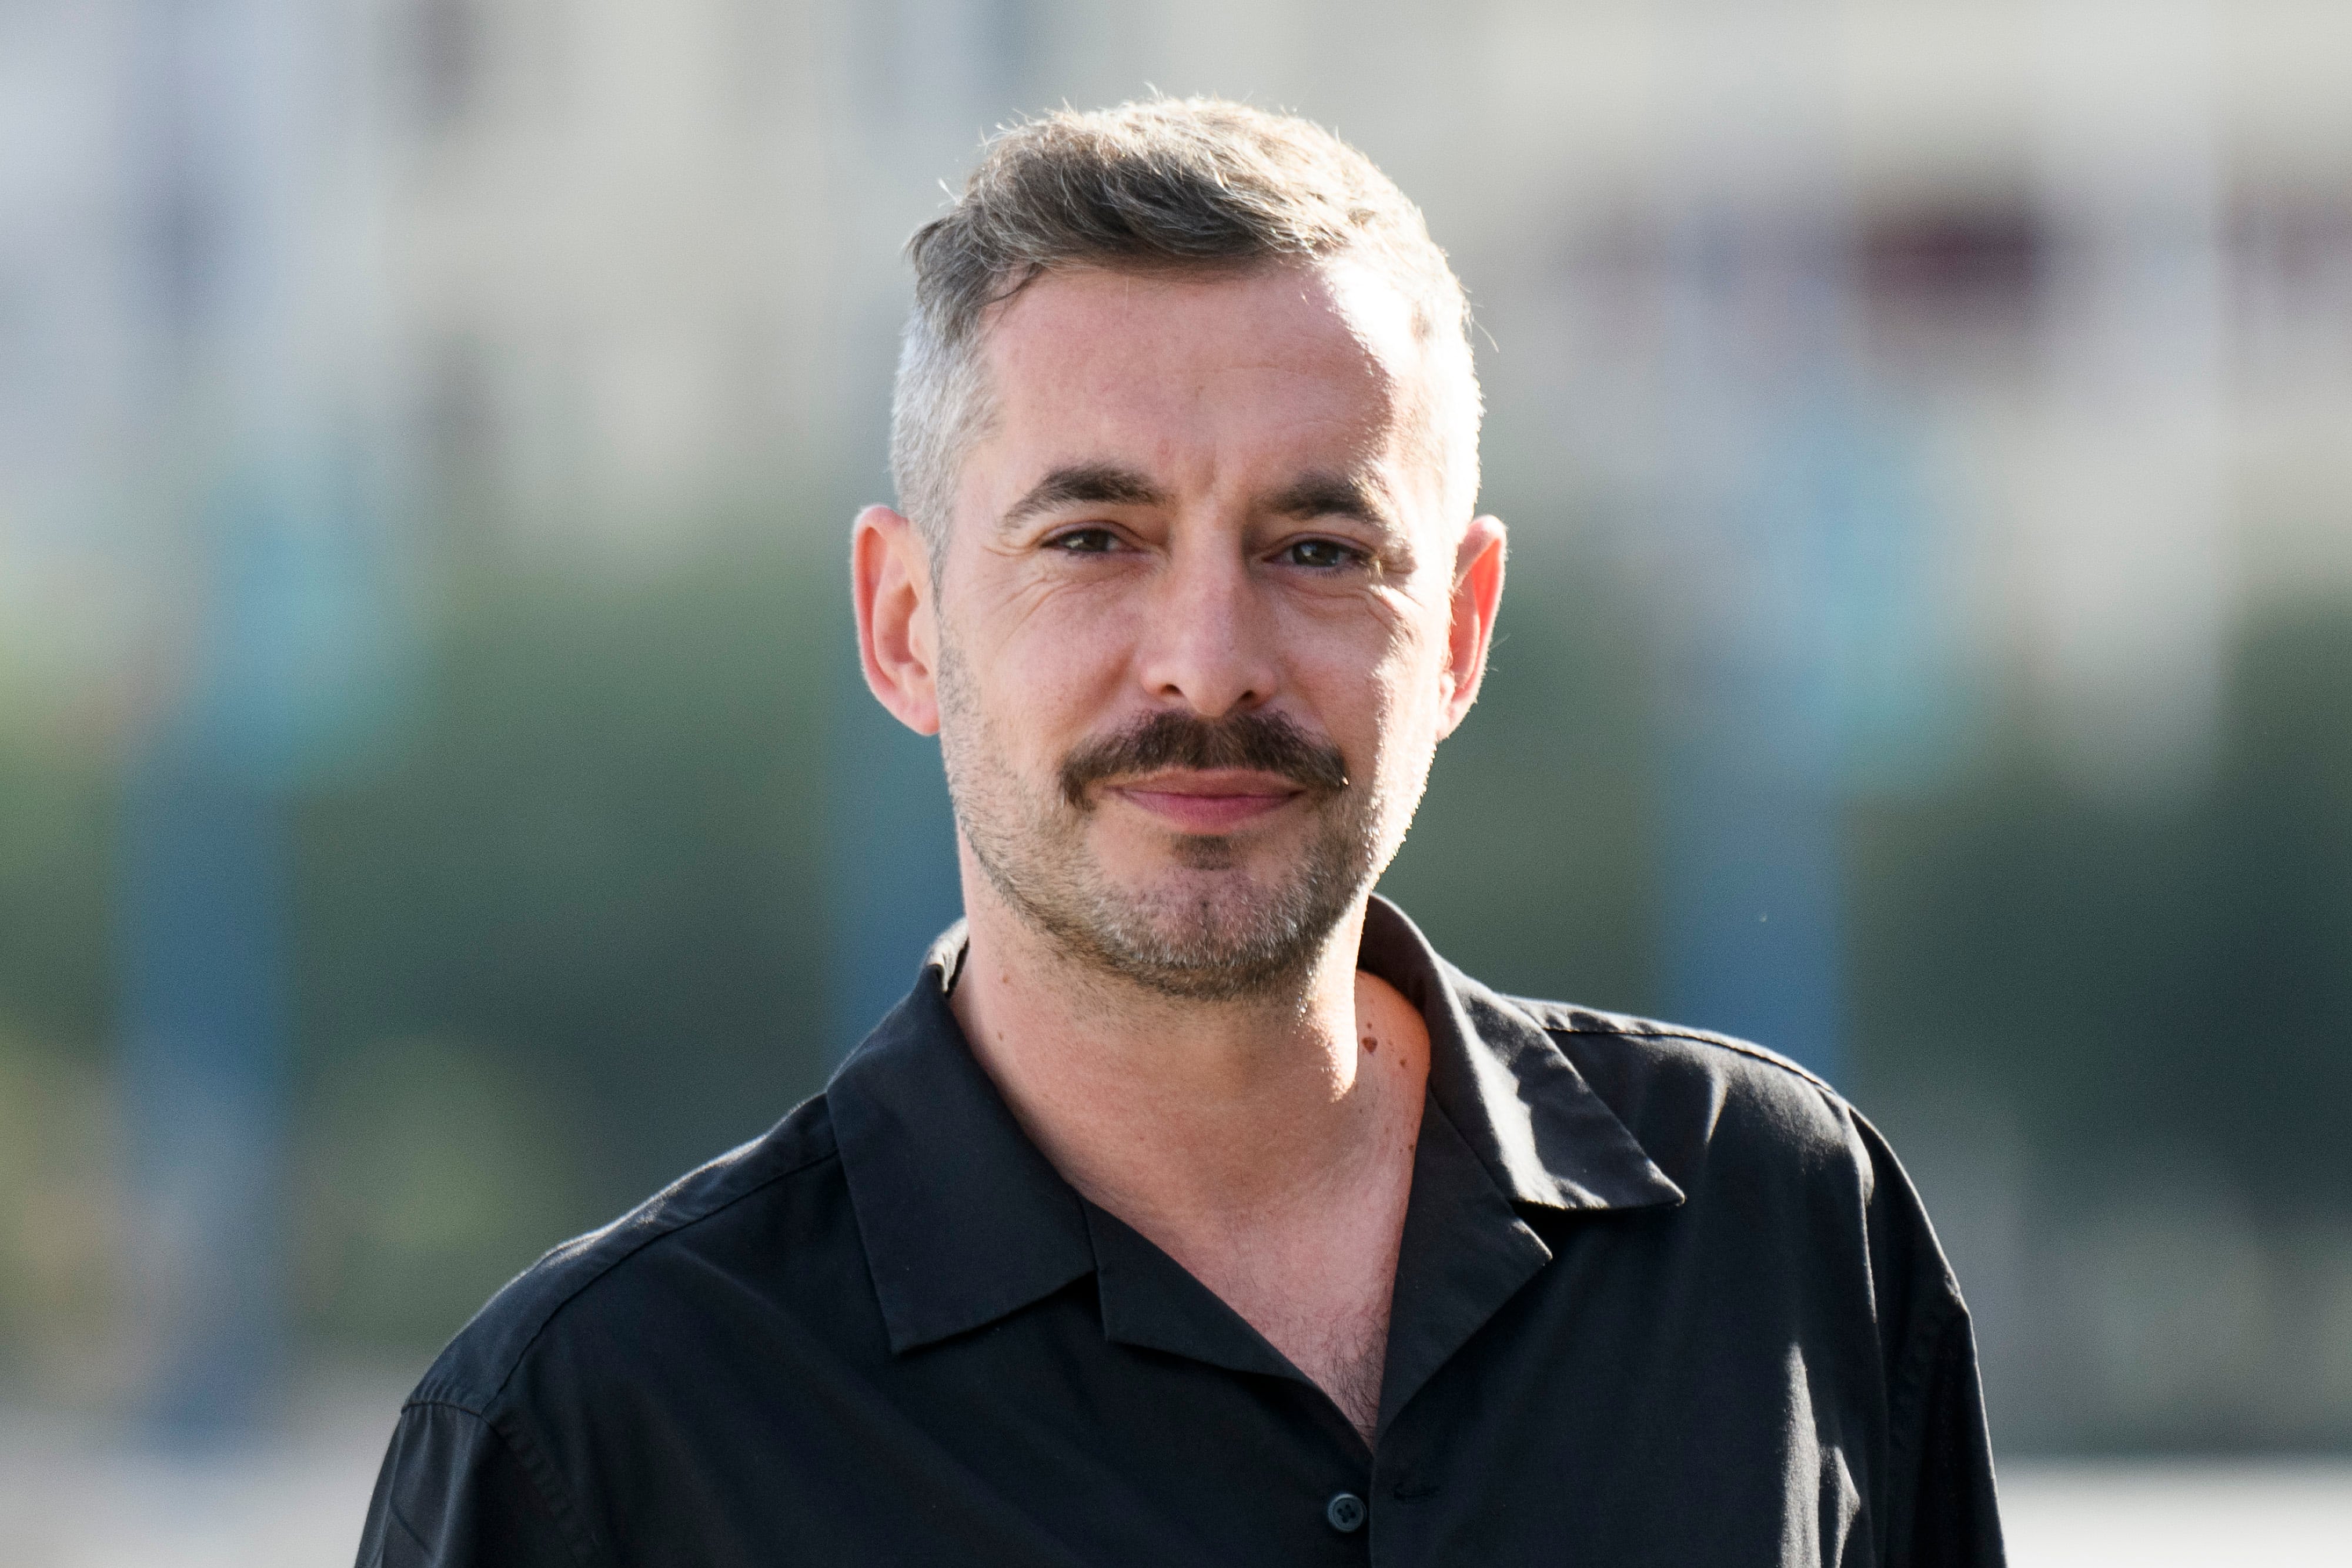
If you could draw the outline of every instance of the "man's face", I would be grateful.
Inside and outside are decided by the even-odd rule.
[[[967,456],[936,577],[937,695],[943,749],[962,835],[997,894],[1069,952],[1173,995],[1246,995],[1308,962],[1401,843],[1439,739],[1467,707],[1486,636],[1456,625],[1467,566],[1486,544],[1499,589],[1499,525],[1449,516],[1430,403],[1438,394],[1401,296],[1373,275],[1344,263],[1207,277],[1071,270],[1041,277],[993,318],[984,341],[995,419]]]

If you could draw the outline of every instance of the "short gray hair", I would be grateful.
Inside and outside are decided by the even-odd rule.
[[[915,301],[904,334],[892,408],[891,470],[900,504],[939,560],[962,459],[991,417],[980,332],[987,312],[1054,267],[1076,265],[1144,271],[1240,271],[1268,263],[1360,256],[1399,289],[1412,310],[1415,337],[1459,367],[1454,392],[1438,450],[1475,497],[1479,406],[1465,292],[1413,204],[1364,155],[1317,124],[1221,99],[1158,98],[1086,113],[1065,110],[1005,130],[992,139],[950,211],[918,229],[907,247],[915,273]]]

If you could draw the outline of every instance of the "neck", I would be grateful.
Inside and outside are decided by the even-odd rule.
[[[1391,988],[1355,970],[1365,909],[1360,898],[1310,963],[1278,986],[1244,998],[1209,1001],[1167,995],[1104,971],[1067,952],[1020,917],[969,864],[964,881],[971,942],[951,1004],[975,1053],[1032,1138],[1080,1192],[1154,1236],[1234,1225],[1276,1207],[1313,1200],[1354,1177],[1363,1162],[1395,1145],[1385,1134],[1400,1119],[1417,1126],[1427,1051],[1417,1019]]]
[[[1211,1002],[1165,996],[1076,958],[1020,918],[989,887],[966,852],[964,881],[971,944],[950,1003],[975,1053],[1030,1137],[1077,1190],[1150,1239],[1255,1327],[1332,1398],[1370,1446],[1375,1439],[1391,1296],[1409,1196],[1430,1055],[1421,1017],[1391,985],[1354,969],[1366,907],[1360,898],[1291,984],[1243,998]]]

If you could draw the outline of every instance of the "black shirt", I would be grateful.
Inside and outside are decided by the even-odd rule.
[[[1375,900],[1360,961],[1422,1009],[1433,1057],[1396,1281],[1376,1445],[1243,1319],[1145,1239],[1075,1192],[1026,1138],[971,1054],[946,1000],[961,955],[961,930],[942,938],[917,985],[814,1098],[765,1136],[697,1171],[611,1226],[557,1249],[501,1291],[442,1354],[404,1408],[363,1531],[362,1565],[1201,1564],[1999,1564],[2002,1555],[1969,1316],[1914,1193],[1879,1135],[1827,1086],[1772,1053],[1722,1037],[1495,994],[1442,961],[1402,914]]]

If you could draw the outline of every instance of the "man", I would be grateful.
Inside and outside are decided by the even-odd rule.
[[[1360,155],[1312,126],[1223,103],[1160,101],[1035,122],[998,138],[952,210],[914,238],[917,296],[895,403],[894,468],[902,505],[856,519],[853,584],[867,682],[900,721],[940,736],[956,810],[967,921],[940,938],[912,989],[814,1102],[609,1228],[558,1249],[499,1295],[431,1370],[403,1413],[361,1549],[363,1563],[1997,1563],[2000,1550],[1968,1315],[1910,1188],[1879,1138],[1826,1086],[1774,1055],[1723,1038],[1495,994],[1445,963],[1370,886],[1402,839],[1437,746],[1475,699],[1504,580],[1504,527],[1475,512],[1478,406],[1460,288],[1411,204]]]

